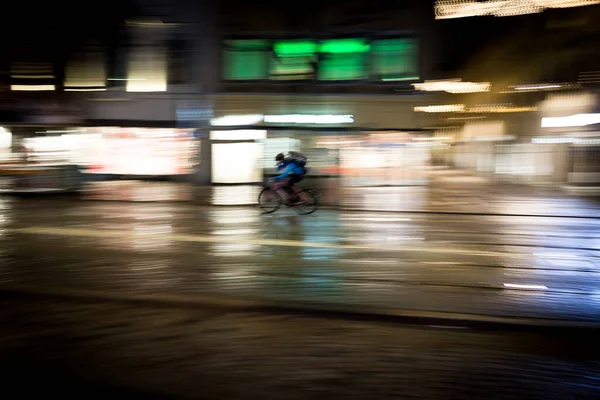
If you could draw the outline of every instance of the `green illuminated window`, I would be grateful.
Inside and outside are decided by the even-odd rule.
[[[356,80],[368,78],[368,68],[367,64],[370,47],[369,43],[364,39],[333,39],[320,42],[318,48],[320,55],[318,70],[318,80]]]
[[[246,80],[267,79],[269,66],[270,43],[266,40],[230,40],[225,42],[224,59],[224,80]]]
[[[419,79],[418,56],[418,49],[417,40],[413,38],[403,38],[399,39],[388,39],[376,40],[372,42],[372,59],[371,70],[374,78],[386,81],[416,80]]]
[[[316,60],[317,45],[315,41],[307,40],[293,40],[291,41],[279,41],[274,43],[270,67],[270,75],[271,79],[280,80],[286,80],[307,79],[311,78],[314,72],[313,68],[313,64]]]

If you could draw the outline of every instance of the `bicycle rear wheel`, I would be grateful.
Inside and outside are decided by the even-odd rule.
[[[297,213],[301,215],[308,215],[314,213],[319,208],[319,204],[321,195],[317,190],[313,189],[305,189],[301,191],[301,197],[306,197],[306,202],[296,205],[294,208]]]
[[[281,206],[281,202],[279,196],[275,193],[269,188],[264,188],[260,193],[258,197],[258,202],[259,206],[264,214],[272,213],[278,210]]]

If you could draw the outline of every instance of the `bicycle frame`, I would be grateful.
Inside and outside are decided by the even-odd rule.
[[[304,203],[308,201],[303,189],[295,184],[288,187],[292,190],[292,196],[299,196],[303,201],[287,204],[291,206]],[[270,185],[270,192],[277,195],[280,199],[285,201],[281,195],[279,190],[286,190],[283,186],[276,184]]]

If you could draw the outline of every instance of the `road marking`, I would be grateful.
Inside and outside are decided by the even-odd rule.
[[[107,238],[118,238],[127,239],[152,236],[160,236],[171,241],[205,243],[214,243],[247,244],[288,247],[317,248],[348,250],[371,250],[389,252],[399,252],[416,251],[434,253],[470,255],[489,257],[504,257],[517,258],[530,257],[530,254],[484,251],[435,247],[411,246],[371,245],[330,243],[324,242],[311,242],[295,240],[269,239],[258,239],[238,237],[205,235],[180,234],[148,231],[144,232],[129,230],[104,230],[81,228],[44,227],[29,227],[13,230],[20,233],[29,234],[48,235],[72,237]]]

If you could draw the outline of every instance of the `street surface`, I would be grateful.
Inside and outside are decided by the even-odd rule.
[[[208,309],[148,307],[106,302],[62,301],[40,298],[0,296],[0,366],[0,380],[6,393],[17,393],[22,398],[100,399],[115,398],[140,399],[285,399],[492,399],[597,399],[600,388],[600,367],[596,334],[575,333],[569,334],[474,330],[457,327],[416,326],[290,315],[226,312]]]
[[[0,287],[25,286],[85,290],[122,294],[201,296],[242,299],[311,309],[388,314],[428,312],[481,316],[543,319],[595,323],[600,322],[599,262],[600,250],[600,219],[485,215],[449,215],[426,213],[387,213],[322,210],[308,217],[297,216],[288,209],[266,217],[253,207],[216,207],[174,203],[98,202],[58,198],[1,198],[0,203]]]
[[[121,182],[75,197],[0,197],[0,375],[4,390],[25,397],[164,399],[371,399],[395,397],[421,399],[596,399],[600,390],[600,368],[596,329],[600,321],[600,208],[595,200],[566,197],[551,191],[510,189],[479,181],[451,180],[427,187],[349,189],[344,195],[324,191],[333,206],[301,218],[290,209],[264,216],[252,204],[257,187],[199,187],[193,200],[183,185]],[[233,304],[268,304],[265,308],[218,306]],[[385,319],[386,315],[418,317],[398,319]]]

